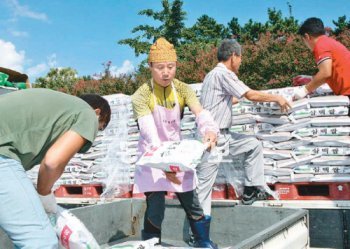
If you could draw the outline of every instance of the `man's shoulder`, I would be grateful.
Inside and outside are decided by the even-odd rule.
[[[229,70],[223,65],[218,64],[218,65],[209,72],[206,76],[203,82],[204,84],[204,82],[209,80],[212,81],[214,77],[218,79],[221,77],[232,77],[237,78],[236,74]]]
[[[188,84],[184,82],[179,80],[179,79],[174,78],[173,81],[175,87],[179,86],[180,87],[184,87],[188,86]]]
[[[137,89],[133,95],[136,95],[150,93],[152,91],[150,83],[146,82],[144,83]]]
[[[192,89],[189,84],[186,83],[177,79],[174,79],[173,81],[175,89],[178,91],[183,92],[181,91],[185,91],[185,92],[189,90],[190,89]]]
[[[131,97],[132,101],[141,101],[139,100],[143,99],[147,98],[151,96],[152,89],[150,84],[146,82],[147,83],[143,83],[135,92]]]
[[[315,50],[322,49],[329,47],[328,48],[339,45],[341,44],[336,40],[332,38],[325,35],[323,35],[319,37],[315,45]]]

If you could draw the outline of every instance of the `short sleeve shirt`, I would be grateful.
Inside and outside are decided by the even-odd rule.
[[[230,128],[232,123],[232,97],[241,98],[250,88],[240,81],[235,73],[226,68],[226,66],[222,63],[218,63],[218,65],[211,71],[207,74],[203,82],[202,92],[200,101],[204,109],[208,110],[218,124],[220,129]]]
[[[150,81],[141,85],[139,89],[132,95],[132,101],[135,118],[136,119],[141,117],[152,113],[155,105],[154,100],[152,87],[151,80]],[[199,100],[198,100],[194,91],[190,86],[176,79],[173,80],[173,81],[181,111],[181,113],[186,105],[190,107],[192,106],[199,105]],[[158,106],[159,105],[171,109],[175,106],[176,102],[175,99],[175,95],[171,85],[164,87],[157,84],[153,84],[154,88],[154,95]]]
[[[313,52],[315,60],[318,66],[324,61],[330,59],[332,60],[332,76],[326,81],[336,95],[350,95],[350,51],[343,45],[337,41],[325,35],[319,37],[315,45]]]
[[[35,165],[40,163],[48,150],[55,142],[59,137],[69,130],[74,131],[86,139],[86,143],[79,152],[82,153],[87,151],[91,146],[96,136],[98,128],[98,121],[95,113],[91,106],[81,99],[73,96],[47,89],[27,89],[6,94],[0,96],[0,155],[5,156],[20,161],[25,169],[29,170]]]

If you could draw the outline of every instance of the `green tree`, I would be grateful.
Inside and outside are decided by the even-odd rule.
[[[241,38],[242,28],[238,21],[238,18],[234,17],[233,17],[229,23],[227,24],[229,31],[233,38],[237,39],[239,42],[241,41],[240,36]]]
[[[190,28],[185,28],[183,32],[183,36],[184,40],[183,43],[196,42],[201,42],[212,43],[218,40],[229,37],[229,29],[224,26],[225,25],[219,24],[218,24],[214,18],[210,17],[207,15],[202,15],[202,16],[198,18],[197,22]]]
[[[277,11],[274,7],[273,9],[269,8],[268,9],[268,20],[266,24],[267,30],[276,35],[279,36],[287,34],[297,33],[299,27],[298,24],[297,20],[295,20],[293,16],[288,17],[283,19],[281,10]]]
[[[337,27],[334,30],[334,34],[337,35],[338,35],[343,32],[347,29],[350,29],[350,19],[349,21],[345,20],[347,19],[345,15],[337,18],[339,19],[336,21],[332,20],[333,24]]]
[[[50,70],[45,77],[41,77],[36,80],[36,82],[35,86],[37,87],[46,88],[50,88],[50,89],[62,91],[62,92],[71,93],[72,90],[75,83],[76,82],[78,81],[77,72],[76,70],[69,67],[67,68],[51,68]]]
[[[123,39],[118,42],[120,44],[128,45],[134,49],[136,57],[137,56],[148,53],[149,48],[156,39],[160,37],[164,37],[170,42],[176,46],[180,43],[182,30],[184,27],[184,22],[186,14],[182,9],[183,2],[180,0],[174,0],[172,3],[167,0],[162,0],[162,5],[163,9],[159,12],[149,9],[141,10],[138,14],[153,18],[153,19],[161,22],[161,25],[158,27],[147,25],[140,25],[136,27],[132,30],[132,33],[136,33],[140,32],[141,34],[134,38]]]
[[[242,27],[241,32],[241,36],[242,42],[254,42],[258,40],[261,33],[265,33],[267,29],[266,24],[265,25],[259,22],[255,22],[251,19],[249,19],[247,23]]]

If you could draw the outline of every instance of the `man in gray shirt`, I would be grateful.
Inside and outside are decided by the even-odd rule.
[[[225,39],[221,44],[218,49],[217,55],[219,62],[215,68],[207,74],[203,82],[202,92],[200,101],[204,109],[209,110],[220,129],[220,134],[218,140],[218,147],[224,147],[229,152],[228,159],[233,158],[240,155],[244,156],[244,163],[245,175],[244,190],[242,200],[244,204],[251,205],[255,200],[266,198],[266,194],[261,191],[259,187],[265,185],[264,173],[263,152],[261,143],[254,137],[229,132],[232,122],[232,103],[234,99],[238,99],[244,97],[250,101],[259,102],[275,102],[280,106],[282,111],[287,111],[291,106],[283,96],[269,94],[251,89],[238,79],[237,74],[241,63],[242,57],[241,47],[237,41],[233,39]],[[198,171],[198,177],[199,183],[197,189],[199,199],[203,207],[205,214],[210,214],[211,204],[211,189],[215,181],[218,169],[219,163],[214,163],[208,162],[201,165],[202,169],[207,169]]]

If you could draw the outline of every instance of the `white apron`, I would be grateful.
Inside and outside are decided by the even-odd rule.
[[[193,190],[196,187],[195,172],[177,172],[176,177],[180,180],[182,184],[177,184],[173,183],[167,179],[163,170],[152,168],[145,166],[137,166],[135,170],[134,183],[134,193],[163,191],[180,192],[185,192]],[[154,85],[152,79],[152,94],[154,101],[154,109],[152,113],[157,130],[160,141],[178,141],[181,139],[180,128],[180,106],[177,98],[177,94],[173,83],[171,83],[172,89],[174,91],[175,105],[172,110],[158,105],[154,93]],[[141,136],[138,146],[140,152],[144,153],[148,144]]]

